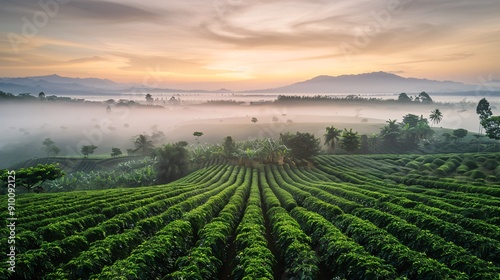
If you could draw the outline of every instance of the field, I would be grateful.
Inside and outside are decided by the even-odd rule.
[[[500,279],[500,184],[499,154],[443,154],[430,156],[412,155],[335,156],[318,156],[314,166],[306,167],[290,164],[253,166],[215,165],[197,171],[177,181],[166,185],[126,189],[21,195],[17,197],[16,245],[17,251],[14,279]],[[0,279],[9,276],[4,265],[0,271]],[[0,207],[5,210],[7,198],[3,196]],[[1,251],[7,252],[7,244],[3,241]],[[7,227],[2,227],[2,235],[8,236]]]

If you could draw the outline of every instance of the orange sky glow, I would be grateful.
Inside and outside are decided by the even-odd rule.
[[[71,77],[93,77],[109,79],[119,82],[144,84],[151,86],[187,89],[217,89],[222,87],[238,90],[276,87],[322,75],[356,74],[377,71],[391,72],[402,76],[456,81],[468,83],[479,83],[478,77],[491,77],[495,80],[500,79],[500,2],[496,0],[463,1],[457,0],[428,1],[406,0],[349,1],[305,0],[236,0],[142,1],[34,0],[24,1],[7,0],[0,2],[0,77],[20,77],[55,74]]]

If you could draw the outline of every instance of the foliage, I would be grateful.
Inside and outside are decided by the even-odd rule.
[[[352,153],[356,151],[360,148],[361,143],[361,139],[358,132],[353,132],[351,128],[348,132],[348,130],[344,129],[340,143],[341,148],[349,153]]]
[[[433,103],[433,101],[431,97],[425,92],[421,92],[418,97],[419,100],[423,103]]]
[[[44,189],[49,192],[102,189],[135,187],[155,185],[156,173],[153,168],[154,161],[148,158],[147,159],[130,161],[118,164],[116,168],[110,171],[106,171],[76,172],[65,175],[65,176],[43,184]]]
[[[499,153],[470,154],[410,155],[391,155],[317,156],[315,167],[269,164],[254,168],[221,164],[209,166],[169,184],[135,189],[116,189],[45,194],[26,194],[16,197],[19,215],[15,224],[20,228],[16,237],[16,272],[12,274],[5,269],[0,270],[0,279],[283,279],[497,279],[500,272],[500,192],[496,185]],[[151,158],[142,162],[136,161],[121,165],[117,170],[127,173],[151,164]],[[456,166],[472,167],[459,177],[453,177],[456,171],[442,169],[447,175],[437,178],[433,172],[441,167],[452,168]],[[418,170],[412,170],[402,165],[411,163]],[[4,227],[1,232],[8,235],[8,229]],[[432,169],[423,171],[422,165]],[[8,251],[5,243],[1,249]]]
[[[43,147],[40,149],[46,153],[47,157],[53,156],[57,156],[55,155],[59,154],[60,150],[55,144],[55,142],[50,138],[46,138],[43,142]]]
[[[81,152],[84,156],[84,158],[88,158],[89,155],[94,153],[94,152],[97,148],[97,146],[93,145],[86,145],[81,147]]]
[[[290,151],[290,157],[297,159],[310,159],[315,155],[319,154],[320,150],[320,139],[316,138],[312,134],[296,132],[296,134],[286,133],[284,134],[280,134],[280,140]]]
[[[457,137],[457,141],[459,141],[465,137],[466,135],[467,137],[468,131],[466,129],[462,129],[461,128],[453,130],[453,136]]]
[[[479,116],[481,123],[483,126],[483,121],[491,117],[492,115],[492,113],[490,105],[486,98],[482,98],[479,102],[476,108],[476,112]]]
[[[391,146],[397,144],[397,143],[401,129],[399,125],[397,124],[397,120],[388,120],[386,125],[381,129],[380,135],[386,145]]]
[[[195,138],[198,144],[199,144],[199,137],[203,136],[204,135],[203,132],[195,131],[193,134],[194,137],[195,135]]]
[[[482,124],[485,130],[486,135],[490,138],[492,139],[499,140],[500,138],[500,116],[493,116],[482,120]]]
[[[157,183],[167,183],[178,179],[187,174],[189,166],[189,161],[188,163],[189,156],[188,152],[185,148],[185,143],[179,142],[173,145],[169,144],[165,145],[157,149],[154,154],[157,161],[154,167],[156,171],[157,175]]]
[[[405,93],[400,93],[398,97],[398,101],[401,102],[412,102],[412,99]]]
[[[133,142],[135,147],[132,151],[133,154],[136,154],[146,156],[151,155],[151,154],[154,150],[154,146],[153,141],[149,139],[150,138],[146,135],[140,134]]]
[[[224,140],[222,147],[222,151],[225,157],[229,158],[233,157],[233,155],[237,150],[235,141],[233,140],[231,136],[227,136]]]
[[[47,164],[45,165],[39,164],[33,167],[23,168],[15,172],[16,185],[21,186],[25,188],[28,193],[33,189],[37,192],[43,192],[43,188],[40,187],[44,182],[50,180],[54,180],[61,177],[65,175],[65,172],[59,168],[58,164]],[[4,173],[0,178],[1,182],[7,181],[7,173]]]
[[[122,153],[121,149],[114,147],[112,147],[111,157],[115,157],[123,155],[122,154]]]
[[[339,142],[339,139],[343,131],[332,126],[330,127],[326,127],[326,133],[323,135],[324,139],[324,145],[329,145],[329,146],[332,151],[335,150],[335,145],[338,140]]]
[[[433,109],[435,110],[432,110],[430,115],[429,118],[432,122],[434,124],[439,124],[443,117],[443,116],[442,112],[438,109]]]

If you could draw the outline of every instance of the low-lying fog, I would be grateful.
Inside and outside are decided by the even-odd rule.
[[[458,103],[454,106],[434,104],[427,106],[407,106],[371,104],[363,105],[289,106],[255,105],[206,105],[175,106],[163,108],[135,107],[112,107],[108,113],[105,104],[41,103],[5,102],[0,104],[0,168],[5,168],[23,160],[45,156],[41,149],[43,140],[49,136],[61,150],[59,156],[75,156],[80,155],[81,146],[93,144],[99,147],[94,154],[109,154],[112,147],[119,147],[125,155],[128,148],[133,148],[132,139],[139,134],[151,134],[161,130],[165,135],[163,143],[185,140],[192,144],[196,143],[193,132],[200,131],[205,134],[198,140],[202,143],[220,143],[225,136],[231,136],[236,140],[242,140],[266,137],[279,137],[279,133],[300,131],[313,133],[318,137],[322,137],[325,127],[333,125],[338,128],[352,128],[363,134],[378,133],[387,119],[401,120],[403,115],[410,113],[427,117],[432,109],[439,108],[444,116],[440,124],[435,126],[450,128],[464,128],[474,132],[478,130],[478,118],[475,112],[475,104],[466,105]],[[257,123],[250,122],[253,117],[257,118]]]

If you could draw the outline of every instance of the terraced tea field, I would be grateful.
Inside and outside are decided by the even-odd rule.
[[[22,195],[17,196],[16,247],[17,252],[14,279],[482,279],[500,279],[500,193],[498,160],[499,154],[465,155],[402,156],[390,155],[364,156],[319,156],[315,167],[298,167],[287,165],[264,165],[257,168],[228,165],[213,165],[167,185],[129,189]],[[5,264],[0,272],[0,278],[9,277]],[[1,209],[7,209],[7,199],[4,195],[1,199]],[[7,242],[1,242],[2,252],[7,252]],[[7,228],[2,227],[2,236],[8,236]]]

